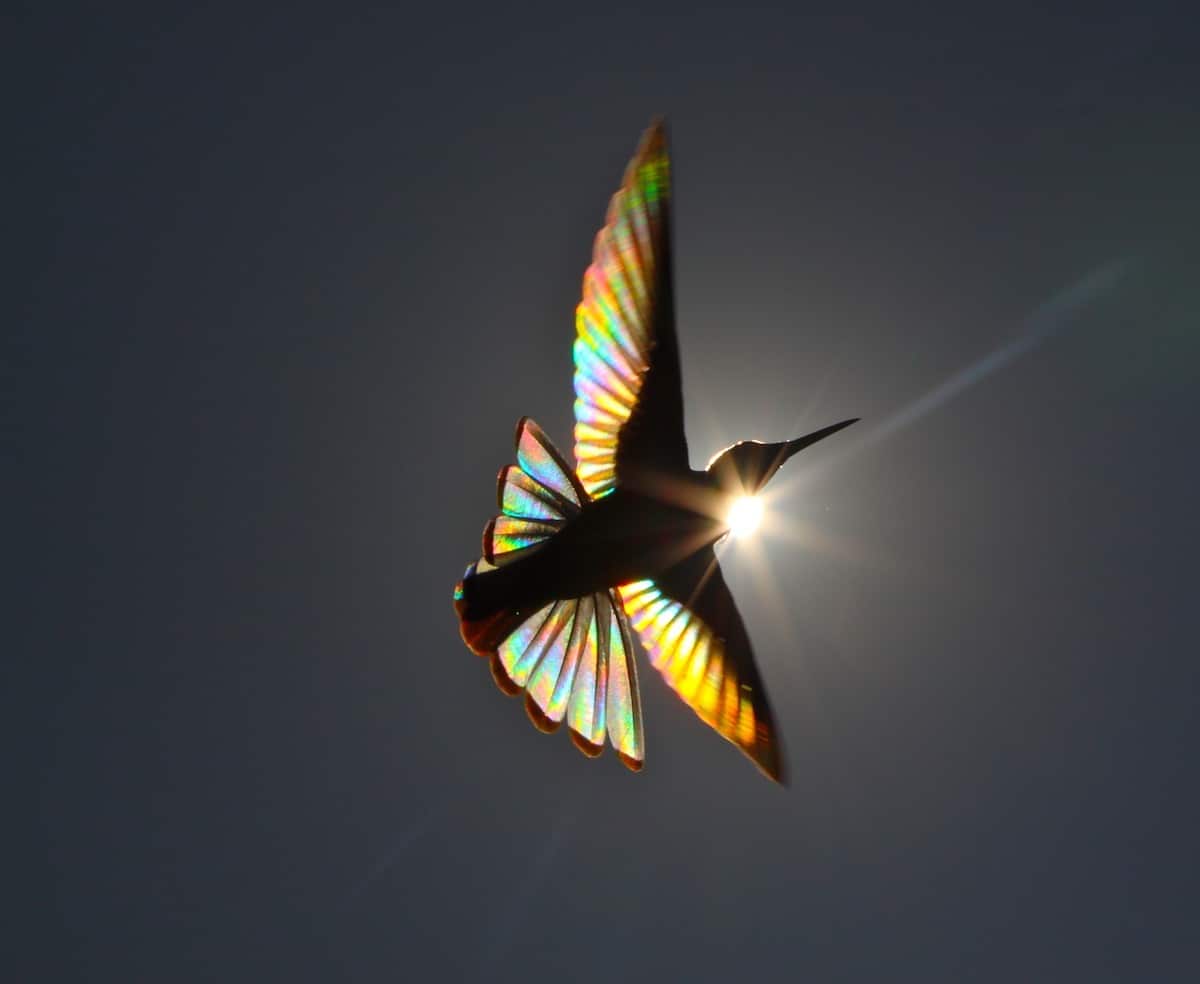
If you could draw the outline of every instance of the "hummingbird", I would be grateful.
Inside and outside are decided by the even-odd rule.
[[[498,473],[498,515],[484,527],[481,558],[469,565],[453,592],[462,638],[472,651],[489,659],[493,678],[503,692],[520,695],[535,726],[549,733],[566,721],[572,742],[589,757],[601,754],[606,737],[622,763],[637,772],[644,764],[642,717],[632,638],[636,633],[653,666],[700,719],[742,751],[768,778],[784,783],[783,746],[746,631],[713,549],[789,457],[857,421],[851,418],[784,442],[740,441],[717,453],[703,470],[691,469],[685,433],[672,275],[671,166],[665,123],[659,118],[645,131],[595,238],[577,311],[574,347],[574,469],[527,416],[517,423],[514,462]]]

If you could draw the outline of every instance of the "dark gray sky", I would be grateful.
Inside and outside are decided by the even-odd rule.
[[[33,823],[10,844],[14,981],[451,980],[1185,981],[1200,975],[1198,867],[1197,425],[1200,421],[1200,91],[1196,20],[1185,4],[1124,4],[1065,12],[868,10],[839,16],[557,5],[539,13],[436,5],[430,10],[171,11],[176,4],[27,12],[11,35],[9,339],[16,418],[11,678],[18,780]],[[731,550],[727,575],[749,627],[790,754],[792,786],[774,788],[642,669],[648,764],[640,776],[537,733],[459,640],[449,593],[477,546],[518,416],[531,414],[570,450],[573,310],[594,232],[641,130],[657,112],[670,118],[676,171],[677,292],[688,433],[695,465],[735,438],[782,439],[852,415],[865,422],[789,463],[781,511],[823,541],[764,540],[771,581]]]

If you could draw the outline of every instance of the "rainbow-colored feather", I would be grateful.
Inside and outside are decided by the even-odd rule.
[[[669,597],[652,581],[644,580],[622,586],[619,590],[627,614],[654,666],[670,686],[702,720],[758,762],[760,758],[760,746],[770,735],[763,730],[754,706],[754,694],[746,682],[739,679],[736,666],[728,658],[725,642],[687,606]]]
[[[640,704],[631,636],[625,613],[615,591],[609,590],[580,598],[554,601],[522,620],[491,652],[493,673],[500,688],[510,694],[525,692],[527,711],[541,730],[554,731],[565,719],[576,743],[587,755],[600,755],[606,736],[626,766],[639,770],[644,757]],[[487,525],[483,538],[483,558],[469,568],[466,576],[510,563],[542,548],[552,535],[577,516],[589,497],[539,426],[527,418],[519,423],[516,440],[517,462],[501,471],[498,492],[501,513]]]
[[[670,188],[670,164],[663,129],[658,124],[648,131],[625,173],[621,187],[611,199],[604,225],[595,238],[592,261],[584,275],[582,300],[576,309],[575,372],[575,454],[578,477],[589,494],[596,499],[612,491],[616,483],[616,457],[620,430],[633,413],[654,348],[654,310],[660,266],[664,262]]]

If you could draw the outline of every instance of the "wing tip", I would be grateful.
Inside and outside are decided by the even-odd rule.
[[[617,757],[626,768],[633,772],[641,772],[644,767],[644,760],[636,758],[623,751],[617,750]]]
[[[561,725],[561,720],[556,721],[547,716],[536,702],[532,695],[526,692],[525,701],[525,708],[528,716],[535,727],[540,731],[547,734],[553,733],[558,730]]]
[[[787,787],[788,780],[782,745],[776,736],[776,731],[768,709],[764,709],[765,716],[760,719],[754,740],[748,744],[737,743],[740,749],[766,777],[781,786]]]
[[[781,787],[785,788],[789,785],[787,771],[775,745],[770,745],[766,750],[747,750],[748,755],[763,775]]]
[[[509,696],[518,696],[524,689],[512,680],[500,659],[498,652],[492,652],[490,659],[490,667],[494,682],[503,693]]]
[[[573,743],[583,754],[589,758],[595,758],[600,756],[603,751],[603,745],[594,743],[572,729],[569,732],[570,738]]]

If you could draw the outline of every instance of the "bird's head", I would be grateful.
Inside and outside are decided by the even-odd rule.
[[[707,471],[715,480],[720,491],[728,495],[743,496],[752,496],[760,491],[792,452],[788,450],[787,442],[766,443],[757,441],[740,441],[726,448],[713,457],[707,467]]]
[[[728,519],[731,526],[753,528],[761,511],[754,498],[787,459],[800,450],[854,423],[858,417],[823,428],[806,436],[789,441],[769,443],[754,441],[741,441],[726,448],[712,458],[707,467],[720,492],[733,500]]]

